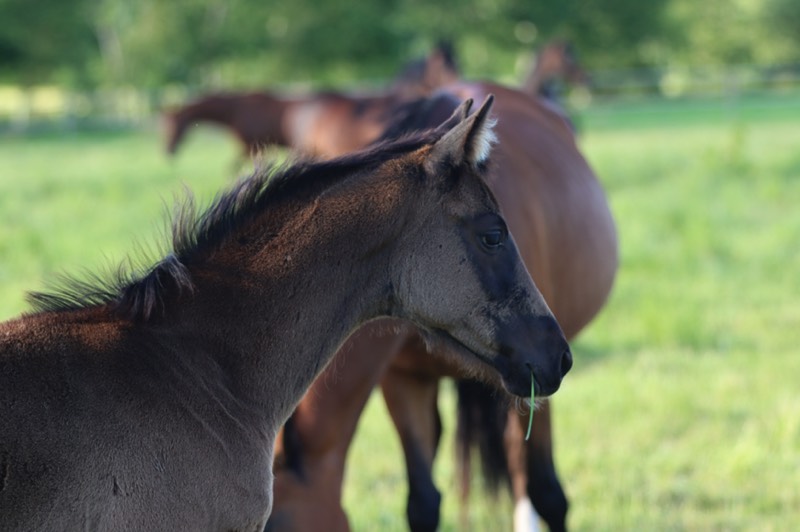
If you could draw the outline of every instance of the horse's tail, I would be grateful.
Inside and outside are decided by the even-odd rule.
[[[460,488],[462,496],[468,493],[470,477],[470,465],[473,447],[478,449],[485,485],[492,494],[497,494],[503,484],[510,488],[510,477],[507,465],[507,459],[504,443],[504,433],[507,421],[508,404],[506,399],[499,395],[497,391],[482,383],[470,380],[459,380],[456,385],[458,394],[456,439],[457,445],[457,462],[461,484]]]

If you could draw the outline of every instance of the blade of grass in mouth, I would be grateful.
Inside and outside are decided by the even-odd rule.
[[[531,433],[533,416],[535,404],[534,401],[534,384],[533,373],[531,373],[531,383],[530,404],[529,423],[526,435],[524,440],[528,441]]]

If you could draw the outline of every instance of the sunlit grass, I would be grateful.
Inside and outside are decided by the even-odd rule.
[[[234,177],[233,165],[238,149],[229,137],[208,132],[191,141],[189,149],[170,162],[164,155],[157,132],[145,133],[102,133],[3,138],[0,144],[0,300],[0,318],[8,318],[25,310],[24,297],[26,291],[38,289],[56,273],[77,273],[83,269],[95,270],[120,263],[124,258],[135,254],[135,243],[152,248],[162,241],[166,218],[175,198],[184,195],[186,186],[194,191],[200,201],[207,200]]]
[[[577,530],[787,530],[800,521],[800,399],[797,382],[800,377],[800,159],[800,110],[788,104],[776,111],[772,104],[735,113],[679,108],[661,126],[658,112],[633,113],[622,109],[596,110],[585,116],[581,144],[608,191],[620,232],[621,270],[607,309],[574,345],[576,364],[554,402],[557,463],[571,502],[570,525]],[[159,241],[166,204],[187,185],[204,201],[232,179],[237,147],[226,135],[198,131],[175,162],[164,158],[156,131],[134,133],[53,135],[0,139],[0,318],[7,319],[25,310],[24,291],[40,288],[54,273],[117,263],[132,250],[132,241]],[[405,530],[405,474],[398,441],[378,394],[371,400],[350,456],[345,502],[355,530]],[[444,496],[442,530],[455,530],[460,522],[452,454],[454,396],[446,385],[440,402],[446,430],[436,465],[436,481]],[[468,526],[473,530],[510,530],[512,504],[505,498],[492,502],[475,487]]]

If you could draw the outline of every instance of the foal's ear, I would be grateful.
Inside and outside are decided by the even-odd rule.
[[[450,118],[437,128],[441,130],[450,129],[434,145],[426,163],[429,169],[433,171],[445,164],[458,164],[465,162],[472,166],[477,166],[487,161],[493,144],[497,141],[493,129],[496,121],[488,117],[495,97],[489,94],[481,107],[473,114],[467,117],[473,101],[469,98],[459,106]]]

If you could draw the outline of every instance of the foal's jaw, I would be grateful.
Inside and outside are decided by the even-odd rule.
[[[427,340],[433,351],[437,347],[442,347],[462,365],[481,379],[518,397],[530,397],[532,384],[537,398],[545,398],[555,393],[559,388],[563,378],[572,367],[572,355],[568,344],[555,319],[551,315],[519,321],[521,326],[523,322],[528,326],[511,332],[513,340],[509,343],[495,343],[491,340],[482,341],[475,337],[470,339],[462,338],[441,329],[429,331]]]

